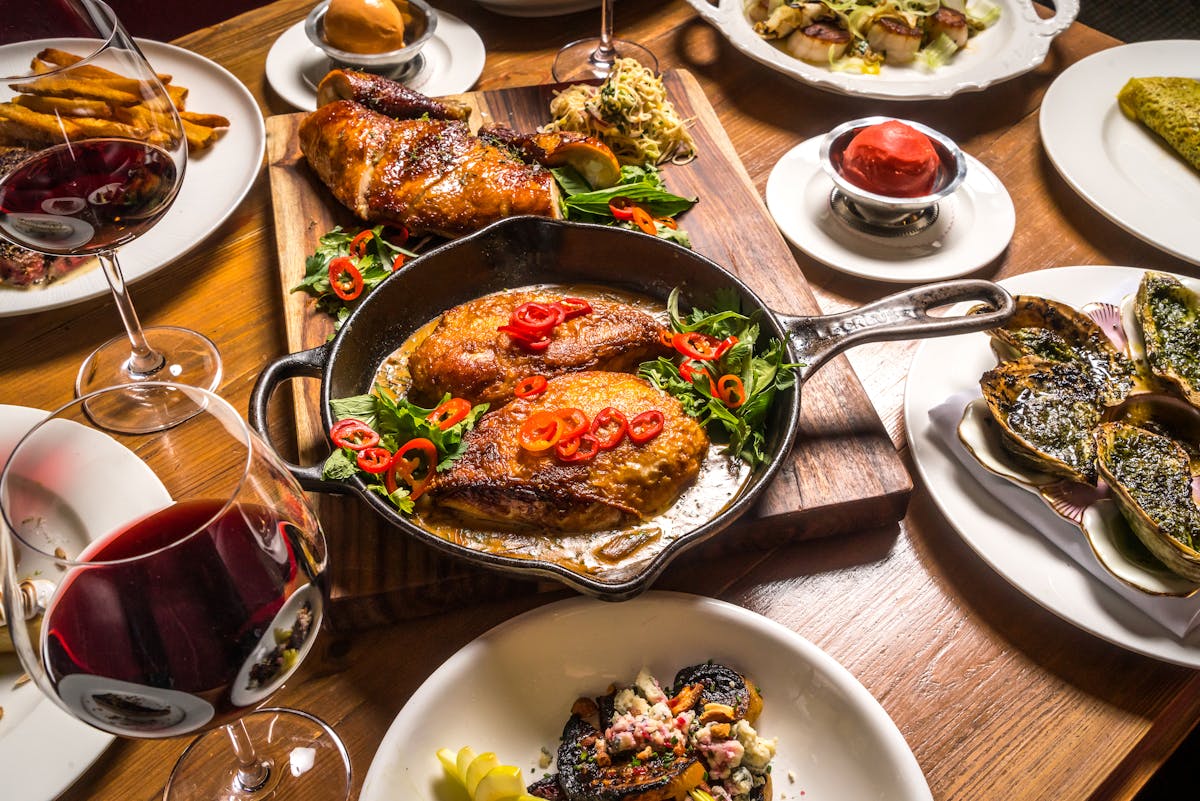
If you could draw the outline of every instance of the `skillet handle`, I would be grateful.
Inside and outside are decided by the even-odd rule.
[[[269,400],[277,387],[286,380],[303,377],[320,378],[324,371],[329,355],[331,345],[327,344],[319,347],[286,355],[268,364],[259,377],[252,391],[248,413],[249,424],[267,443],[271,444],[267,421]],[[305,490],[336,493],[347,493],[351,490],[343,484],[322,479],[321,465],[303,466],[280,459]]]
[[[1014,313],[1013,299],[1006,290],[993,282],[977,279],[964,279],[926,285],[891,295],[873,303],[837,314],[825,316],[780,317],[801,362],[800,379],[804,380],[830,359],[851,347],[868,342],[934,337],[987,330],[1004,324]],[[985,303],[992,310],[980,313],[931,316],[928,311],[962,301],[973,301]]]

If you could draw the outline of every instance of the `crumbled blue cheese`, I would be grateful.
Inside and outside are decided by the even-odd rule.
[[[737,721],[733,728],[732,732],[742,745],[744,750],[741,763],[756,773],[761,774],[775,755],[777,739],[760,737],[752,726],[746,720],[742,719]]]

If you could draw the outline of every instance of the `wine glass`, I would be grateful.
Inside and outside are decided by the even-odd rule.
[[[322,798],[344,801],[350,789],[350,766],[343,744],[329,727],[307,713],[274,708],[255,710],[289,679],[310,650],[322,620],[326,548],[318,521],[291,473],[227,402],[204,389],[162,381],[114,386],[72,401],[30,430],[17,444],[0,476],[0,562],[5,616],[16,652],[32,680],[65,711],[97,728],[126,737],[158,738],[203,732],[177,762],[164,795],[167,800]],[[129,406],[133,392],[140,408],[157,410],[157,426],[144,433],[113,432],[94,422],[109,409]],[[31,583],[41,587],[41,600],[28,598]]]
[[[96,349],[83,363],[76,382],[76,395],[120,383],[164,378],[215,390],[221,378],[221,362],[214,343],[199,333],[175,326],[143,328],[131,302],[116,251],[151,228],[170,209],[183,180],[187,158],[186,132],[166,89],[109,7],[99,0],[58,0],[12,7],[0,28],[0,74],[9,76],[0,81],[0,139],[5,149],[0,156],[0,236],[19,246],[51,256],[96,256],[110,288],[126,332]],[[122,411],[123,424],[136,429],[140,407]]]
[[[653,72],[658,72],[657,58],[649,49],[631,41],[613,38],[613,0],[601,0],[601,28],[599,37],[590,37],[572,42],[562,47],[558,52],[552,67],[552,75],[557,82],[569,82],[607,78],[617,58],[633,58]]]

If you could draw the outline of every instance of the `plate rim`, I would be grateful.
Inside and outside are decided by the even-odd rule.
[[[961,470],[932,433],[927,411],[953,393],[940,389],[936,377],[945,372],[930,363],[948,364],[946,348],[962,353],[964,347],[952,348],[956,338],[923,341],[914,355],[906,378],[903,409],[906,438],[915,468],[932,501],[955,534],[993,571],[1019,592],[1066,623],[1121,648],[1151,658],[1191,668],[1200,668],[1200,628],[1194,629],[1187,637],[1179,639],[1095,578],[1025,522],[1010,523],[988,516],[979,509],[978,499],[991,497],[984,488],[971,486],[972,494],[945,477],[961,475]],[[1089,292],[1104,291],[1099,287],[1134,281],[1146,268],[1113,265],[1072,265],[1038,270],[1003,279],[999,283],[1009,288],[1016,282],[1021,292],[1040,292],[1037,286],[1056,281],[1087,287]],[[1005,560],[1005,539],[1009,542],[1036,537],[1033,547],[1046,558],[1038,562],[1036,580],[1013,570]],[[985,333],[967,335],[980,347],[987,348]],[[974,520],[964,520],[958,509],[968,507]],[[962,376],[953,376],[946,383],[962,386]],[[1064,598],[1064,587],[1069,606],[1055,602]],[[1111,611],[1114,606],[1122,614],[1118,617]],[[1108,277],[1111,283],[1097,280]]]

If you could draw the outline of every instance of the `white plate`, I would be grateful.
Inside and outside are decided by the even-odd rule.
[[[232,122],[211,147],[188,160],[183,184],[173,206],[159,222],[144,235],[118,250],[126,282],[133,282],[164,267],[192,250],[213,232],[232,214],[250,189],[261,167],[265,146],[265,126],[257,104],[245,86],[229,72],[212,61],[182,48],[149,40],[137,40],[148,61],[159,71],[172,75],[172,82],[189,88],[186,108],[197,111],[221,114]],[[55,308],[108,294],[108,286],[100,269],[92,269],[37,290],[0,289],[0,317],[17,315]],[[7,46],[2,53],[5,61],[22,53],[27,66],[29,47],[36,51],[38,44]]]
[[[938,507],[963,539],[980,557],[1022,593],[1068,622],[1116,645],[1154,658],[1200,669],[1200,629],[1179,640],[1093,577],[1042,535],[1019,519],[976,482],[947,451],[931,427],[928,411],[955,393],[978,388],[979,375],[996,364],[985,333],[924,341],[915,356],[906,383],[904,411],[908,440],[918,472]],[[1050,269],[1024,274],[999,282],[1013,293],[1044,295],[1078,307],[1103,296],[1118,295],[1124,287],[1133,292],[1143,271],[1130,267],[1092,266]]]
[[[965,275],[988,264],[1007,247],[1015,227],[1015,211],[1010,197],[999,179],[977,159],[964,153],[968,164],[965,180],[954,193],[939,203],[938,219],[923,231],[909,236],[879,237],[852,228],[831,212],[829,200],[834,184],[821,167],[819,151],[824,134],[805,141],[785,154],[771,171],[766,188],[766,203],[777,225],[791,243],[815,259],[840,272],[876,280],[899,283],[925,282]]]
[[[600,6],[600,0],[474,0],[481,6],[495,13],[517,17],[541,17],[562,15]]]
[[[434,789],[444,775],[435,750],[469,745],[478,752],[494,751],[503,763],[521,766],[527,782],[542,776],[531,769],[543,747],[554,754],[572,702],[581,695],[601,695],[611,681],[631,681],[643,665],[666,684],[680,668],[712,658],[740,670],[764,690],[765,708],[755,728],[764,736],[779,738],[773,770],[776,797],[889,801],[930,801],[932,796],[914,755],[883,708],[850,673],[809,641],[778,624],[742,608],[700,596],[653,592],[620,604],[577,598],[542,607],[502,624],[465,646],[436,670],[412,696],[387,731],[366,776],[360,801],[439,801]]]
[[[1044,96],[1039,117],[1041,139],[1050,159],[1066,182],[1099,212],[1135,236],[1181,259],[1200,264],[1200,236],[1196,233],[1197,211],[1200,207],[1200,171],[1195,170],[1148,128],[1123,116],[1115,97],[1130,77],[1178,76],[1200,79],[1200,40],[1175,40],[1131,44],[1099,52],[1072,65],[1055,80]]]
[[[424,63],[417,75],[405,82],[407,86],[431,97],[466,92],[475,84],[482,72],[486,53],[483,42],[475,30],[460,19],[439,9],[437,29],[421,51]],[[311,111],[316,109],[316,85],[331,68],[328,57],[307,38],[302,20],[284,32],[271,47],[266,60],[266,74],[271,87],[287,102],[301,110]]]
[[[0,705],[5,711],[0,723],[0,774],[3,778],[4,797],[32,801],[49,801],[57,796],[90,766],[113,739],[112,735],[90,727],[62,710],[31,682],[15,688],[14,684],[24,672],[15,654],[0,655]],[[92,539],[108,532],[111,524],[147,513],[170,503],[170,495],[140,459],[100,433],[89,431],[92,436],[75,440],[99,451],[116,484],[123,488],[119,495],[109,495],[111,506],[101,509],[96,498],[77,499],[90,513],[84,518],[68,513],[71,519],[85,519],[89,527],[83,536]],[[46,412],[17,406],[0,405],[0,468],[25,432],[46,416]],[[31,564],[22,562],[22,571],[31,570]],[[47,561],[46,570],[55,569]]]
[[[932,71],[916,66],[896,67],[885,65],[877,76],[834,71],[824,65],[809,63],[795,58],[759,36],[743,11],[744,0],[717,0],[715,7],[706,0],[687,0],[701,16],[719,29],[736,48],[751,58],[777,71],[822,89],[853,96],[900,100],[944,99],[960,92],[977,91],[1032,70],[1042,63],[1054,38],[1073,23],[1079,8],[1079,0],[1059,0],[1054,18],[1040,19],[1029,0],[994,0],[1002,9],[1001,17],[996,23],[971,39],[967,47],[944,66]]]

